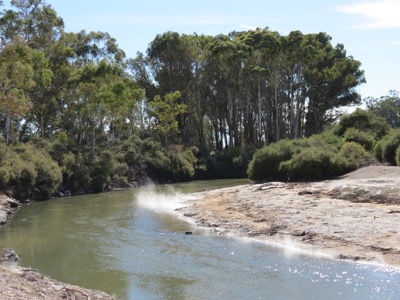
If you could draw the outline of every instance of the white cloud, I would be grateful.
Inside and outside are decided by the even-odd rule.
[[[399,16],[400,8],[400,0],[383,0],[377,1],[370,1],[347,5],[343,5],[336,8],[337,11],[348,14],[359,16],[367,20],[362,24],[357,26],[357,28],[364,29],[375,29],[400,28],[400,20]]]

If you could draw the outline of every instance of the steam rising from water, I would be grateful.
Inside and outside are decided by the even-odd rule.
[[[183,201],[187,199],[187,195],[185,195],[177,191],[170,187],[163,187],[161,188],[154,185],[147,185],[149,186],[142,187],[138,193],[137,192],[136,198],[138,205],[144,208],[160,213],[171,213],[176,209],[183,206]]]

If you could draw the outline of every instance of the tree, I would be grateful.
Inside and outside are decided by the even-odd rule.
[[[353,113],[346,115],[342,116],[339,122],[334,130],[335,134],[339,136],[344,136],[347,130],[351,128],[354,128],[360,131],[367,132],[371,134],[377,141],[383,137],[390,132],[390,127],[388,123],[383,118],[379,117],[368,111],[358,108]]]
[[[367,106],[367,110],[371,112],[380,117],[384,118],[389,125],[394,128],[400,128],[400,99],[399,92],[392,90],[394,91],[389,91],[389,94],[381,97],[377,99],[372,98],[368,98],[364,100]]]
[[[183,104],[179,104],[177,100],[181,97],[181,93],[177,91],[177,92],[166,94],[163,100],[160,96],[156,96],[153,101],[149,103],[152,113],[156,120],[156,130],[161,133],[161,135],[164,141],[164,145],[168,145],[168,138],[170,138],[172,134],[177,132],[179,129],[177,118],[178,115],[185,113],[187,107]]]
[[[9,143],[11,121],[17,118],[23,117],[31,107],[31,104],[26,94],[27,91],[35,85],[33,62],[35,55],[34,51],[30,48],[22,41],[17,40],[12,44],[7,45],[0,51],[0,112],[3,118],[3,135],[7,144]]]
[[[360,70],[361,63],[350,56],[347,56],[343,45],[339,44],[334,47],[330,44],[331,37],[322,32],[318,34],[309,36],[310,40],[307,46],[311,47],[311,52],[313,60],[305,75],[308,103],[306,117],[306,136],[321,132],[326,124],[331,124],[337,117],[335,109],[353,104],[360,104],[361,100],[360,96],[355,89],[359,85],[365,82],[364,71]]]

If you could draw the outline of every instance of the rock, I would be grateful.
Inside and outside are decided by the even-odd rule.
[[[8,218],[8,214],[4,211],[0,210],[0,225],[3,225],[7,223]]]
[[[10,207],[12,208],[16,208],[20,206],[20,203],[16,200],[12,198],[8,198],[7,201]]]
[[[306,235],[306,232],[303,230],[296,229],[292,231],[289,233],[293,236],[297,236],[300,237],[301,235],[301,237]]]
[[[0,249],[0,264],[7,262],[15,262],[19,261],[19,258],[15,251],[12,249],[4,248],[6,249]]]

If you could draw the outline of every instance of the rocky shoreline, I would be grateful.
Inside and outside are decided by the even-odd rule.
[[[0,299],[5,300],[56,300],[60,299],[67,300],[115,300],[115,298],[103,292],[99,291],[91,290],[76,286],[63,283],[42,275],[36,270],[29,268],[24,268],[18,265],[19,256],[11,249],[1,248],[5,246],[0,244]],[[20,203],[4,194],[0,192],[0,228],[9,222],[9,217],[18,210]]]
[[[355,171],[337,180],[307,183],[291,183],[271,182],[260,184],[252,184],[198,193],[195,198],[184,202],[182,207],[176,211],[179,215],[201,227],[210,228],[217,233],[249,237],[270,243],[304,253],[320,254],[335,258],[381,264],[399,268],[400,264],[400,175],[400,167],[372,166]]]

